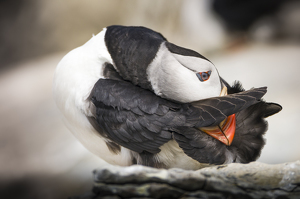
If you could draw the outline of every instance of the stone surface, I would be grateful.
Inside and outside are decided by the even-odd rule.
[[[205,168],[195,171],[176,169],[168,169],[170,170],[150,168],[138,165],[127,167],[122,167],[106,165],[94,171],[94,186],[92,192],[84,195],[71,198],[74,199],[104,198],[198,198],[268,198],[300,198],[300,161],[295,162],[273,165],[255,162],[248,164],[240,164],[236,163],[227,165],[215,166]]]

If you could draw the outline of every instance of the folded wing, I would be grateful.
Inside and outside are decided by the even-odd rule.
[[[248,107],[253,104],[257,103],[261,97],[265,94],[267,88],[259,88],[233,95],[213,98],[200,101],[190,104],[182,104],[170,101],[162,98],[149,91],[133,85],[132,83],[125,81],[104,79],[100,79],[95,85],[90,95],[89,99],[93,105],[91,108],[94,115],[89,119],[98,132],[112,142],[139,153],[146,151],[153,154],[160,152],[159,147],[170,140],[174,138],[184,150],[185,153],[195,159],[195,155],[188,152],[188,148],[199,147],[201,143],[191,143],[185,140],[179,139],[180,135],[190,138],[188,135],[192,133],[199,137],[208,136],[194,127],[208,126],[220,122],[227,116]],[[209,162],[206,159],[202,162]]]

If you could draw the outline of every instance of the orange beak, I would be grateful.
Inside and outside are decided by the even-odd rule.
[[[229,116],[217,126],[210,127],[206,127],[200,128],[200,130],[215,138],[223,143],[228,146],[230,146],[233,140],[235,133],[236,127],[236,123],[235,114]]]
[[[200,128],[200,130],[215,138],[223,143],[228,146],[230,146],[233,140],[235,134],[236,126],[236,119],[235,114],[233,114],[229,116],[218,125],[217,126],[207,127]],[[228,87],[224,86],[220,94],[220,96],[224,96],[227,95],[227,88]]]

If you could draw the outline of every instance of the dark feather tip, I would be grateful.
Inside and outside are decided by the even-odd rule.
[[[275,114],[281,111],[282,110],[282,106],[276,103],[266,103],[266,106],[264,114],[264,118],[266,118]]]

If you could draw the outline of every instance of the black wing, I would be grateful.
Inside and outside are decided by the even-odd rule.
[[[113,142],[139,153],[146,151],[154,154],[160,151],[159,147],[165,143],[172,139],[172,132],[179,134],[186,134],[187,129],[194,129],[193,127],[207,126],[212,124],[221,122],[226,116],[231,114],[235,111],[239,111],[257,102],[265,94],[266,89],[262,88],[235,95],[233,96],[212,98],[213,101],[218,100],[214,107],[208,100],[203,100],[203,107],[200,100],[194,107],[192,104],[179,104],[159,97],[150,91],[146,90],[134,85],[130,82],[106,79],[100,79],[95,85],[89,98],[94,105],[94,116],[92,123],[97,130]],[[203,134],[202,132],[197,130],[199,136]],[[227,103],[231,108],[225,108]],[[244,101],[251,99],[249,103]],[[222,108],[226,109],[223,113]]]
[[[231,102],[239,103],[241,100],[245,100],[245,106],[249,107],[237,111],[236,116],[236,129],[235,136],[231,145],[232,146],[227,146],[203,132],[199,133],[198,129],[192,128],[180,127],[179,131],[173,133],[175,139],[186,154],[198,161],[203,163],[218,164],[222,164],[227,161],[230,162],[236,162],[247,163],[255,160],[259,157],[261,150],[265,144],[263,136],[267,129],[268,124],[265,118],[278,112],[283,108],[279,105],[274,103],[269,103],[261,101],[252,105],[248,106],[251,102],[251,96],[244,94],[251,94],[248,92],[262,92],[259,90],[252,90],[243,92],[244,90],[240,84],[241,83],[235,83],[233,87],[228,86],[228,93],[231,94],[221,99],[225,99],[220,101],[220,98],[215,98],[204,100],[201,103],[213,105],[215,103],[225,103],[222,110],[232,112],[236,111],[235,106],[231,107],[229,102],[225,100],[228,97],[230,98]]]
[[[136,86],[128,82],[108,79],[100,79],[95,85],[91,93],[90,99],[95,106],[94,115],[95,122],[93,122],[95,128],[102,133],[105,133],[109,139],[120,145],[139,153],[146,151],[153,153],[157,153],[160,151],[159,147],[173,138],[171,134],[168,130],[167,132],[166,124],[174,124],[176,123],[184,125],[186,119],[176,112],[182,108],[180,104],[173,103],[156,96],[151,92]]]
[[[200,110],[202,110],[202,114],[203,118],[196,125],[196,127],[211,126],[219,124],[223,120],[228,116],[235,113],[240,111],[256,103],[264,96],[267,91],[267,87],[260,87],[262,88],[252,89],[247,91],[219,97],[210,98],[191,103],[192,105]],[[211,118],[206,114],[213,114],[216,120],[206,119]]]

